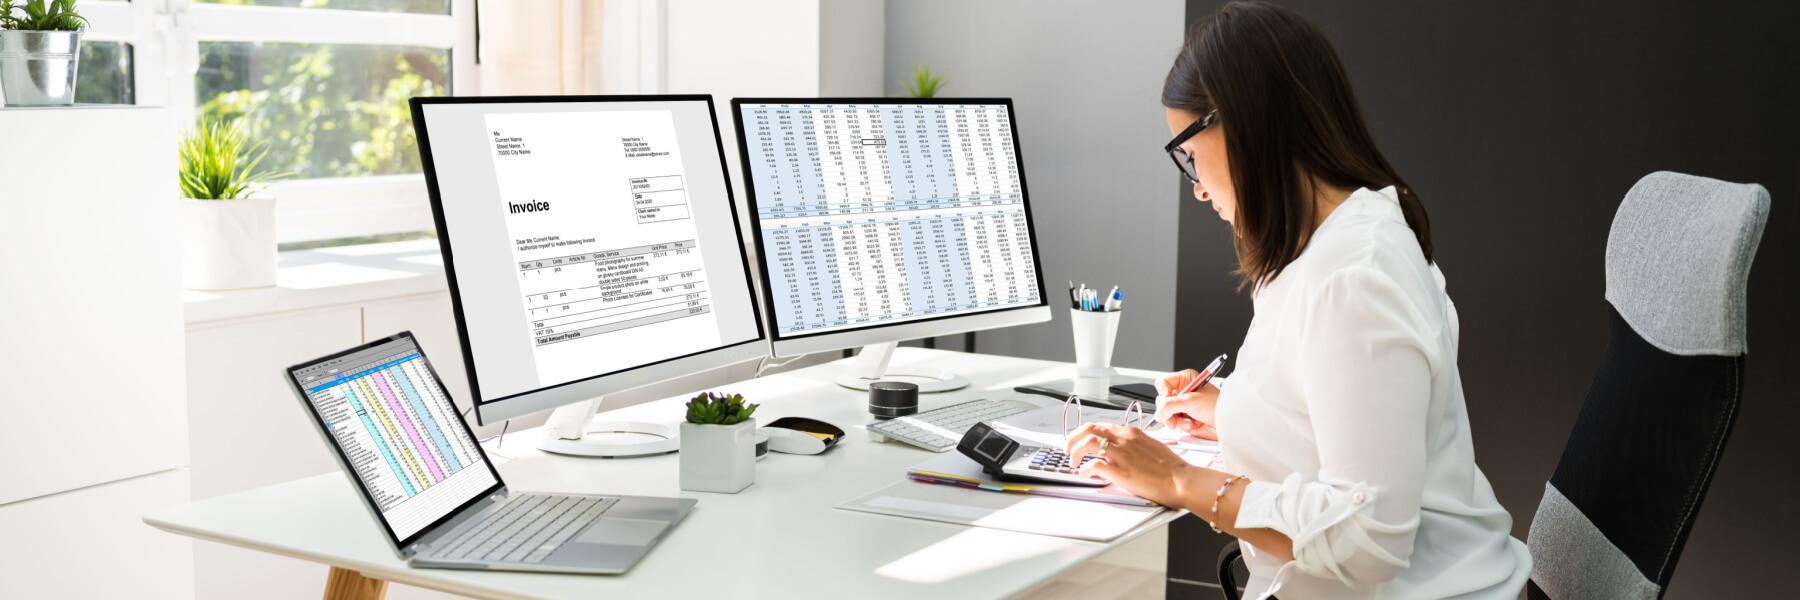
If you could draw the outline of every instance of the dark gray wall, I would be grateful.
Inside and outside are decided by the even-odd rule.
[[[905,93],[898,81],[911,77],[915,65],[924,63],[946,74],[944,96],[997,96],[1014,98],[1021,148],[1044,276],[1055,317],[1051,322],[979,333],[977,347],[980,352],[1056,360],[1074,360],[1065,294],[1069,279],[1100,286],[1121,285],[1126,299],[1114,356],[1114,365],[1168,370],[1173,360],[1178,208],[1170,201],[1166,176],[1172,167],[1158,151],[1169,136],[1157,98],[1162,78],[1181,39],[1183,6],[1174,2],[1128,2],[1098,10],[1094,4],[1075,0],[1015,0],[971,2],[964,0],[901,0],[886,3],[886,84],[891,95]],[[961,341],[952,341],[944,347],[960,348]]]
[[[1339,51],[1382,151],[1424,199],[1432,222],[1437,258],[1462,319],[1460,365],[1480,465],[1512,514],[1521,540],[1566,440],[1606,341],[1602,254],[1613,212],[1633,182],[1654,170],[1669,170],[1765,186],[1774,198],[1771,216],[1750,278],[1750,337],[1743,410],[1670,587],[1667,598],[1793,597],[1789,573],[1800,558],[1800,392],[1800,336],[1796,197],[1800,199],[1800,34],[1800,4],[1649,3],[1615,0],[1580,2],[1355,2],[1292,0],[1283,3],[1321,27]],[[1169,173],[1170,195],[1182,195],[1177,364],[1190,367],[1237,346],[1250,319],[1250,304],[1226,274],[1234,263],[1226,228]],[[1210,562],[1209,540],[1178,535],[1172,547]],[[1187,2],[1189,23],[1222,3]],[[1170,597],[1212,597],[1174,585]]]

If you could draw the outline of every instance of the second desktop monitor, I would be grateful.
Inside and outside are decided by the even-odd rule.
[[[744,170],[776,355],[787,355],[1043,321],[1049,318],[1009,99],[735,99],[733,104],[744,161]]]

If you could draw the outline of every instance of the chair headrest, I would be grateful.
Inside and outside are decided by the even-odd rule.
[[[1680,355],[1741,355],[1747,351],[1746,304],[1747,277],[1766,222],[1770,199],[1767,190],[1756,184],[1740,184],[1670,172],[1655,172],[1638,181],[1627,194],[1612,222],[1606,253],[1606,298],[1642,338],[1664,351]]]

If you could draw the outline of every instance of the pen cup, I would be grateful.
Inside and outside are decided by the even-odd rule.
[[[1111,358],[1122,311],[1086,311],[1071,308],[1071,317],[1076,356],[1077,378],[1105,378],[1117,374],[1111,365]]]

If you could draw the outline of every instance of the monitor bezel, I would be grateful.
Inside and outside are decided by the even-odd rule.
[[[480,501],[506,489],[505,483],[472,430],[460,415],[455,420],[462,428],[468,439],[474,442],[483,463],[495,481],[493,485],[474,495],[403,540],[399,538],[348,461],[346,450],[328,430],[325,421],[296,375],[298,371],[316,366],[320,363],[357,353],[380,345],[402,340],[410,342],[418,352],[428,374],[435,382],[454,412],[457,407],[451,392],[436,372],[422,345],[409,329],[392,335],[325,356],[293,365],[285,370],[290,387],[294,390],[310,417],[315,429],[333,449],[333,455],[345,475],[361,496],[365,507],[383,528],[386,539],[397,553],[404,556],[407,549],[423,537]]]
[[[757,357],[754,350],[768,340],[753,285],[750,290],[753,319],[758,331],[754,338],[653,362],[485,400],[479,386],[480,379],[471,345],[455,268],[455,261],[428,134],[424,106],[445,104],[533,104],[568,103],[704,102],[711,123],[734,232],[746,283],[754,281],[735,198],[715,105],[711,94],[669,94],[664,95],[474,96],[412,97],[409,102],[450,295],[467,377],[478,423],[486,425],[496,420],[514,417],[681,376],[649,376],[609,385],[606,380],[680,361],[711,359],[710,365],[691,370],[718,367]],[[571,385],[596,388],[591,390],[575,389]]]
[[[1051,318],[1049,298],[1045,283],[1017,121],[1017,111],[1011,98],[986,97],[930,98],[886,98],[878,97],[778,98],[732,98],[732,119],[737,136],[741,170],[752,227],[751,237],[756,249],[756,261],[765,317],[769,322],[767,334],[774,355],[779,356],[861,346],[871,344],[1047,321]],[[1037,304],[959,313],[898,322],[784,335],[777,320],[766,248],[763,241],[743,113],[744,106],[752,104],[798,104],[1005,105],[1020,182],[1020,191],[1040,298]],[[970,320],[960,324],[955,320]]]

